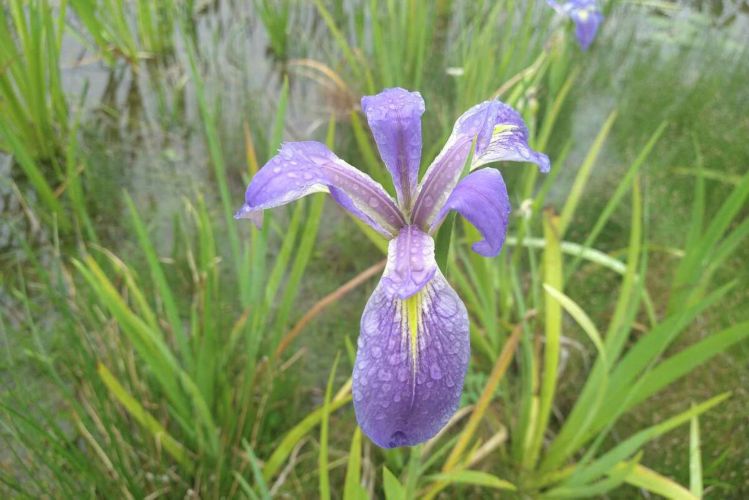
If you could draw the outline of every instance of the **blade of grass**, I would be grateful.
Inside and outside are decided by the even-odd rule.
[[[352,439],[347,466],[343,494],[343,500],[359,500],[367,498],[367,494],[361,484],[361,458],[362,435],[361,429],[357,426]]]
[[[569,195],[560,215],[559,222],[559,234],[560,240],[564,235],[566,230],[571,222],[577,207],[581,199],[583,191],[585,187],[605,141],[608,136],[617,116],[617,111],[613,110],[609,115],[607,119],[604,123],[589,150],[577,174]]]
[[[538,412],[538,416],[529,446],[524,457],[524,464],[529,467],[534,467],[537,461],[550,416],[552,403],[556,390],[561,331],[561,305],[547,292],[545,296],[544,306],[545,312],[545,339],[543,373],[541,381]],[[560,243],[560,218],[547,208],[544,212],[544,236],[547,242],[544,254],[544,283],[559,291],[563,290],[562,275],[562,255]]]
[[[699,419],[695,414],[690,421],[690,458],[689,462],[690,476],[690,492],[697,498],[703,498],[703,488],[702,465],[701,461]]]
[[[465,484],[484,487],[492,489],[496,489],[510,491],[515,491],[518,489],[511,482],[501,479],[494,475],[482,471],[466,470],[443,473],[432,475],[431,479],[449,484]]]
[[[321,407],[310,413],[300,422],[289,431],[285,435],[266,462],[263,471],[263,476],[266,481],[270,480],[276,473],[285,460],[289,455],[298,441],[302,438],[321,421],[324,410],[325,409]],[[339,392],[330,402],[329,411],[333,412],[351,401],[351,394],[350,392],[351,382],[350,378]]]
[[[337,353],[328,378],[321,417],[320,432],[320,446],[318,462],[319,492],[321,500],[330,500],[330,482],[328,466],[328,446],[329,420],[332,389],[337,366],[340,357],[339,353]]]
[[[406,491],[405,489],[396,476],[395,477],[386,466],[383,466],[383,487],[386,500],[406,500]]]
[[[702,497],[693,494],[677,483],[670,479],[659,474],[643,465],[637,464],[628,474],[625,481],[633,486],[640,488],[669,499],[686,500],[695,500]],[[621,468],[621,464],[616,467],[616,469]]]
[[[125,389],[116,379],[112,373],[102,364],[97,364],[97,370],[101,379],[112,395],[123,405],[130,415],[153,436],[176,461],[189,470],[193,469],[194,465],[190,459],[184,446],[171,436],[168,432],[156,419],[146,412],[143,408]]]

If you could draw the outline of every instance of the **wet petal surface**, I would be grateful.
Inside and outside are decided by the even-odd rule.
[[[390,280],[396,271],[391,259],[380,282],[370,298],[363,313],[353,378],[354,407],[359,424],[364,432],[379,446],[386,448],[415,445],[432,437],[442,428],[457,409],[470,356],[469,325],[465,306],[436,267],[433,277],[414,294],[405,299],[400,298],[394,291]]]
[[[472,249],[483,256],[492,257],[499,253],[505,240],[511,210],[511,206],[506,187],[502,177],[499,171],[491,168],[487,168],[473,172],[460,181],[437,216],[430,230],[432,234],[450,210],[455,210],[463,216],[480,231],[484,239],[473,244]]]
[[[391,88],[373,96],[366,96],[362,98],[361,104],[381,156],[392,177],[401,206],[410,207],[417,183],[422,150],[422,137],[421,118],[425,110],[425,106],[422,96],[417,92],[410,92],[401,88]]]
[[[451,135],[443,149],[427,170],[419,186],[412,217],[413,222],[422,227],[429,227],[457,184],[463,171],[475,137],[476,144],[470,168],[474,169],[491,162],[500,161],[516,161],[536,163],[542,172],[548,171],[550,164],[547,156],[532,150],[528,144],[528,130],[521,116],[511,107],[499,101],[486,101],[471,108],[458,119]]]
[[[236,214],[235,218],[250,218],[258,224],[262,210],[279,206],[288,203],[315,192],[330,192],[334,199],[343,207],[387,237],[393,237],[404,224],[404,218],[394,202],[381,185],[377,183],[367,175],[340,159],[321,143],[311,141],[286,143],[282,146],[278,154],[266,163],[253,178],[245,193],[245,204]]]

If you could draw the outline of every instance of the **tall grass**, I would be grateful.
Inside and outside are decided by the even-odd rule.
[[[136,68],[141,60],[169,54],[173,48],[176,23],[181,12],[177,10],[176,5],[172,0],[153,2],[142,0],[131,2],[123,0],[70,0],[70,6],[85,30],[81,33],[83,39],[90,37],[87,41],[95,47],[99,55],[110,65],[122,58]],[[192,1],[187,1],[183,7],[191,12]]]

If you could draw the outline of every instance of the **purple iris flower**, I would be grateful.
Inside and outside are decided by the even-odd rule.
[[[547,3],[558,12],[571,18],[575,25],[575,31],[578,42],[583,50],[587,50],[595,38],[598,29],[603,20],[603,16],[597,4],[597,0],[574,0],[568,1],[561,5],[554,0],[547,0]]]
[[[420,93],[393,88],[362,99],[362,106],[383,160],[393,179],[397,197],[395,201],[378,182],[334,155],[326,146],[317,142],[289,142],[255,175],[246,190],[245,203],[234,217],[251,219],[259,225],[263,210],[282,205],[314,192],[327,192],[341,206],[389,239],[387,264],[382,277],[364,309],[353,376],[353,397],[356,416],[363,431],[378,445],[385,448],[418,444],[434,436],[447,422],[458,406],[470,355],[468,315],[465,307],[436,264],[434,234],[450,210],[458,212],[479,230],[483,238],[471,247],[478,253],[492,258],[501,251],[507,228],[511,204],[500,172],[490,168],[472,171],[488,163],[504,160],[536,163],[544,173],[551,167],[547,156],[532,150],[528,144],[528,131],[519,113],[500,101],[486,101],[471,108],[458,119],[448,140],[419,183],[418,175],[422,151],[421,117],[426,108]],[[468,175],[460,180],[475,138],[476,144]]]

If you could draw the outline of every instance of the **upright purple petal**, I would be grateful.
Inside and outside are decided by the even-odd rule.
[[[343,207],[387,237],[393,237],[404,224],[404,218],[396,204],[380,184],[336,156],[323,144],[311,141],[287,143],[282,146],[278,154],[266,163],[253,178],[246,191],[244,206],[236,213],[235,218],[251,218],[257,225],[262,220],[260,215],[263,210],[289,203],[314,192],[330,192],[334,199]]]
[[[547,156],[532,150],[528,144],[528,130],[519,113],[509,106],[499,101],[486,101],[471,108],[458,119],[445,146],[425,174],[419,186],[417,198],[412,213],[412,221],[422,227],[428,227],[459,180],[475,137],[476,147],[470,167],[474,169],[491,162],[500,161],[518,161],[536,163],[542,172],[548,171],[550,166]]]
[[[507,161],[528,162],[536,164],[541,172],[545,173],[550,170],[550,162],[548,156],[531,149],[528,143],[528,129],[519,113],[509,105],[496,101],[494,120],[494,126],[488,143],[480,150],[477,144],[477,150],[472,161],[471,170],[486,164],[499,161]]]
[[[401,88],[389,88],[376,95],[363,97],[361,101],[362,108],[377,144],[380,155],[392,176],[400,204],[409,210],[416,187],[422,149],[421,117],[426,109],[422,96],[417,92],[410,92]]]
[[[435,256],[431,255],[429,267],[436,269],[433,277],[416,292],[403,300],[393,291],[392,280],[396,272],[396,259],[390,259],[380,282],[367,303],[363,314],[353,377],[353,394],[355,411],[360,427],[377,445],[386,448],[416,445],[434,436],[447,422],[457,409],[470,356],[468,317],[465,306],[433,262]]]
[[[468,175],[459,182],[440,211],[431,225],[430,232],[434,231],[450,210],[454,210],[462,215],[477,228],[484,239],[471,245],[474,251],[484,256],[491,257],[496,256],[502,248],[507,230],[511,206],[504,181],[499,171],[491,168],[479,170]]]

